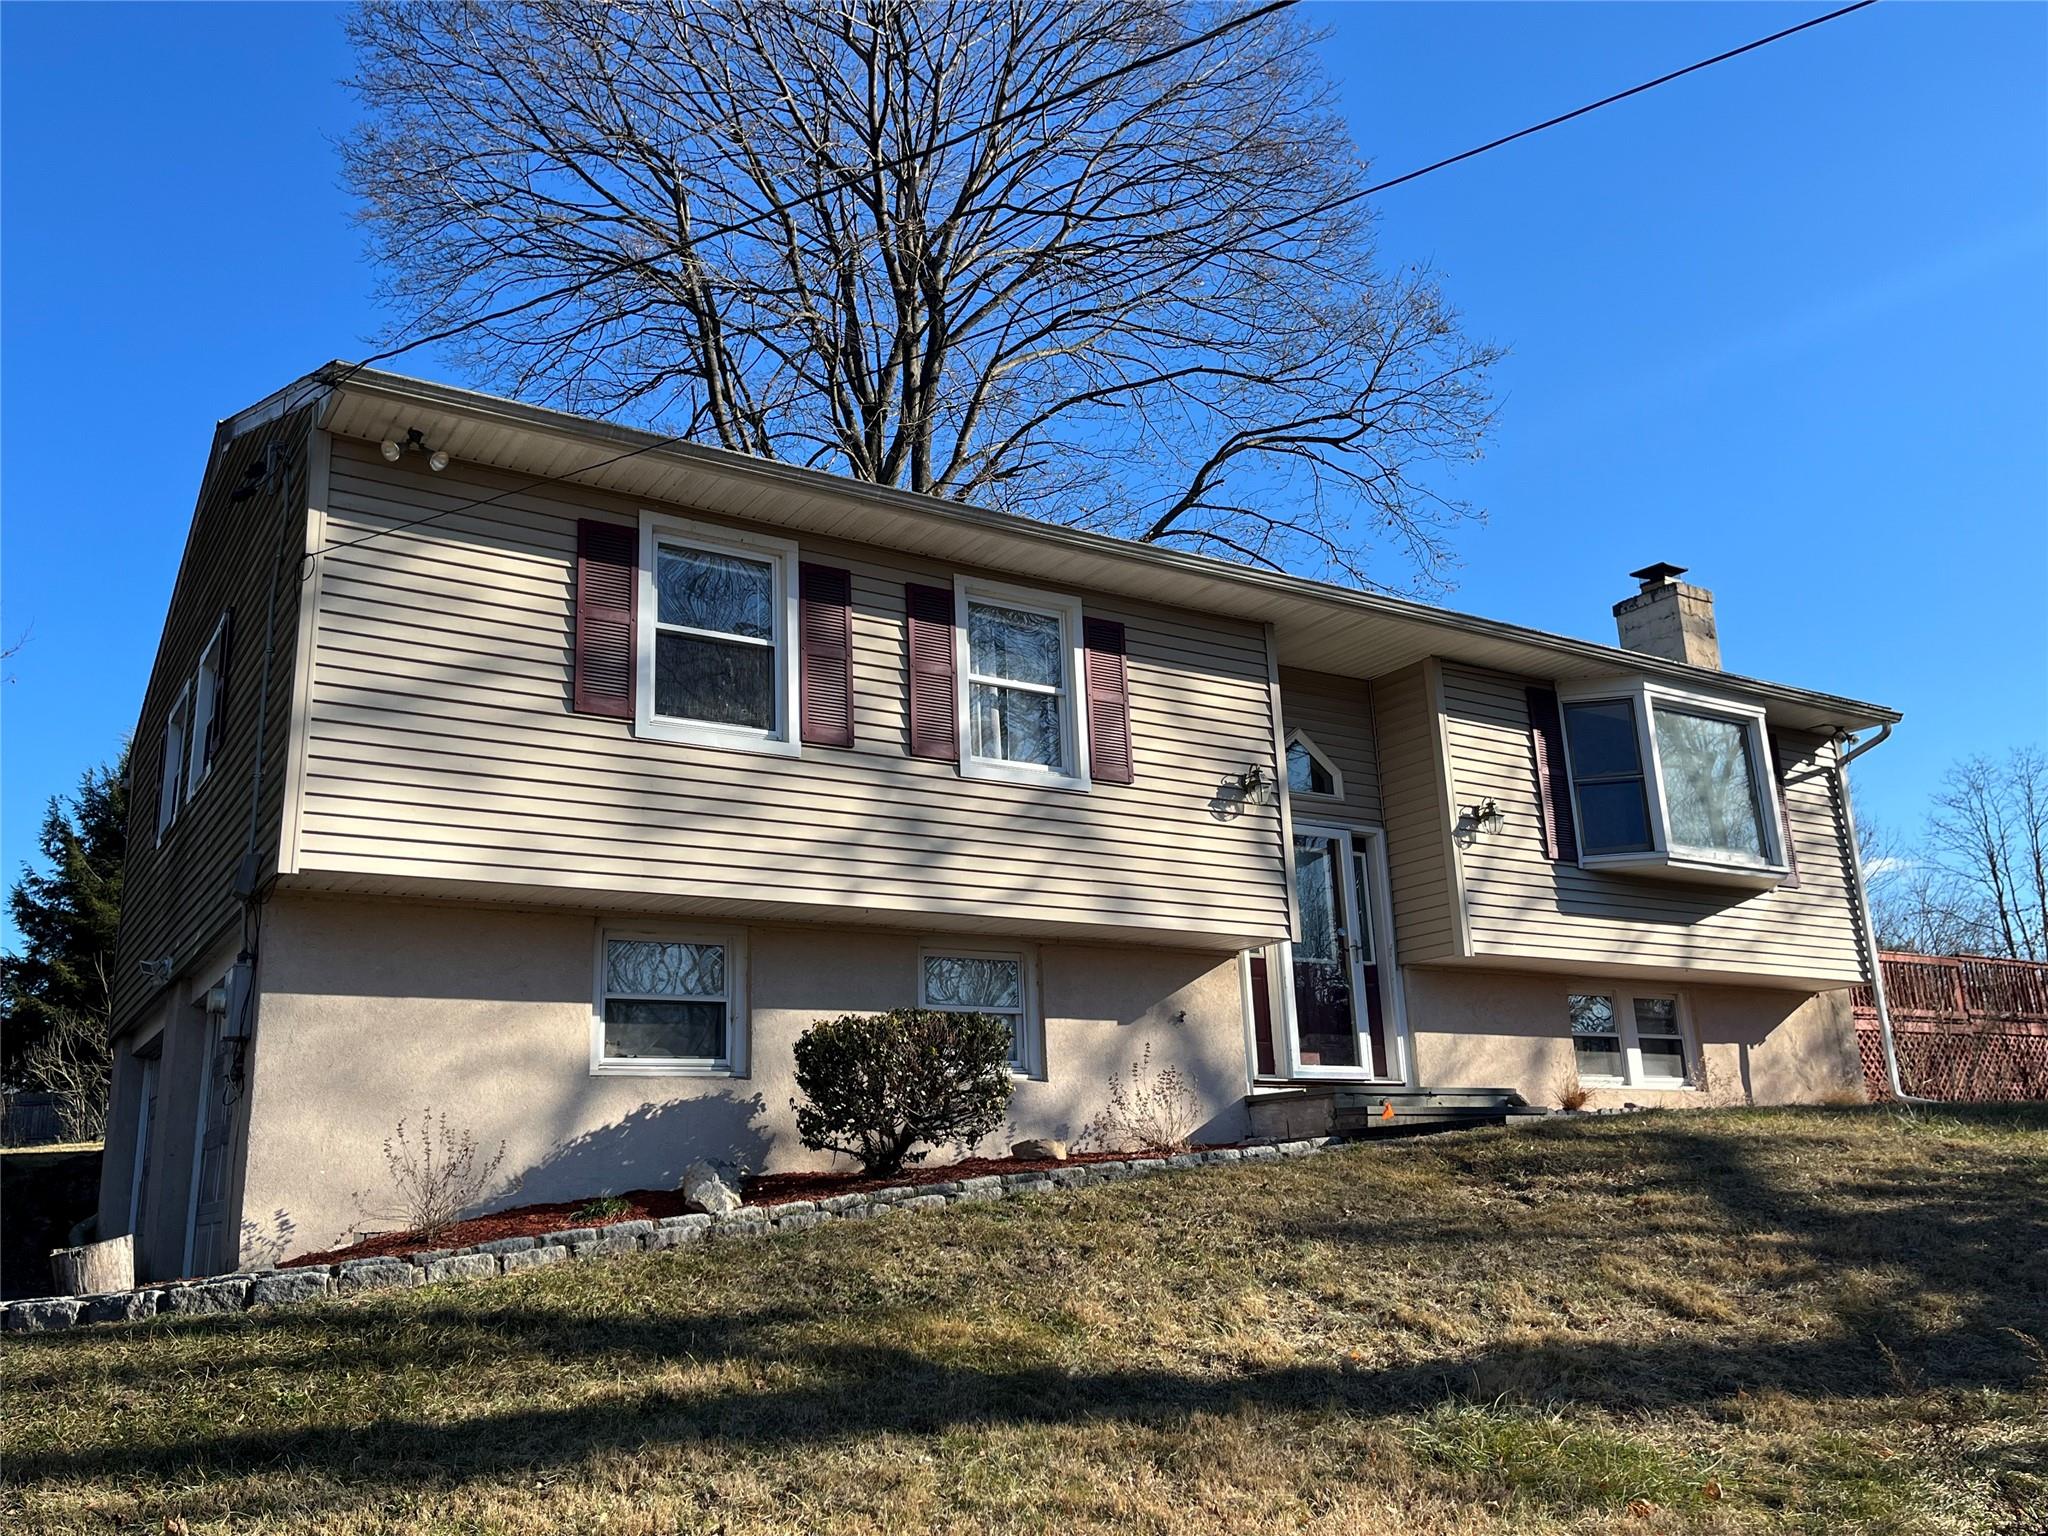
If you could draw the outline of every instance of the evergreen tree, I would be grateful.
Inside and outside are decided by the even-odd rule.
[[[19,1078],[24,1055],[66,1016],[91,1019],[103,1031],[111,1016],[111,985],[127,835],[127,748],[115,764],[85,771],[73,797],[52,796],[38,837],[46,872],[26,865],[8,897],[11,916],[20,936],[20,950],[0,957],[0,1072],[10,1084]]]

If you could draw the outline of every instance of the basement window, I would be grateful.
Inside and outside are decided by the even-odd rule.
[[[1596,986],[1566,995],[1576,1074],[1582,1086],[1682,1089],[1694,1086],[1696,1059],[1677,994]]]
[[[744,943],[737,934],[612,929],[600,933],[596,1009],[592,1024],[591,1069],[594,1074],[674,1075],[742,1075],[745,1069]]]
[[[1010,1065],[1013,1071],[1025,1076],[1037,1075],[1038,1056],[1031,971],[1025,954],[1012,950],[977,950],[927,945],[920,953],[919,1007],[935,1011],[988,1014],[1004,1021],[1011,1033]]]
[[[1777,803],[1768,763],[1763,710],[1642,681],[1614,685],[1559,688],[1564,738],[1582,867],[1765,888],[1787,875]]]

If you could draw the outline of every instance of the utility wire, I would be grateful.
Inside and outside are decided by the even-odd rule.
[[[1274,229],[1337,209],[1471,159],[1872,6],[1878,0],[1857,1],[1700,60],[1462,152],[1334,199],[1285,221]],[[333,378],[320,379],[316,388],[337,387],[367,367],[574,293],[594,282],[652,263],[649,257],[608,267],[604,273],[550,291],[495,312],[420,337],[366,357]],[[919,153],[936,153],[1020,117],[1079,95],[1109,80],[1167,58],[1250,22],[1292,7],[1297,0],[1276,0],[1209,32],[1105,73],[1044,102],[1018,109]],[[550,483],[564,483],[631,458],[688,440],[688,431],[664,437],[564,474],[546,475],[507,490],[348,540],[323,546],[319,553],[346,549],[464,511],[475,509]],[[912,156],[846,174],[836,185],[795,196],[790,203],[777,202],[742,223],[704,232],[707,239],[741,232],[798,203],[808,202],[851,188],[857,180],[883,169],[900,169]]]
[[[1518,131],[1346,196],[1325,207],[1332,208],[1393,188],[1560,125],[1671,82],[1874,5],[1878,0],[1853,0],[1855,2],[1665,74]]]

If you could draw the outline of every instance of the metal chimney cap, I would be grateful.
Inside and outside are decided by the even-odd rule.
[[[1631,577],[1640,581],[1645,588],[1674,581],[1685,573],[1688,568],[1676,566],[1667,562],[1659,562],[1629,573]]]

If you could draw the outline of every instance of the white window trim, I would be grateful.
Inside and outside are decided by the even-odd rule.
[[[186,768],[183,799],[188,804],[210,773],[213,759],[207,752],[207,742],[220,700],[220,664],[227,628],[227,615],[223,613],[202,650],[192,683],[192,701],[187,723]]]
[[[1620,1088],[1665,1092],[1695,1092],[1699,1089],[1701,1060],[1687,995],[1682,988],[1585,980],[1567,985],[1563,998],[1567,1039],[1573,1046],[1573,1066],[1582,1086],[1590,1088]],[[1573,995],[1599,995],[1609,998],[1614,1005],[1623,1076],[1585,1076],[1577,1061],[1576,1038],[1570,1026],[1569,998]],[[1643,1067],[1635,1008],[1636,999],[1675,999],[1677,1030],[1686,1062],[1686,1076],[1680,1080],[1647,1077]]]
[[[1287,733],[1283,746],[1281,765],[1284,778],[1286,767],[1286,755],[1297,743],[1329,774],[1333,788],[1327,793],[1310,790],[1297,790],[1288,785],[1288,793],[1292,799],[1322,802],[1336,802],[1344,799],[1344,780],[1340,769],[1303,729],[1295,728]]]
[[[1559,685],[1559,733],[1563,743],[1575,825],[1584,827],[1578,801],[1578,776],[1571,758],[1570,731],[1564,715],[1565,705],[1613,701],[1631,704],[1644,783],[1652,849],[1590,854],[1581,847],[1579,866],[1588,870],[1667,876],[1691,881],[1767,888],[1789,875],[1782,840],[1782,809],[1779,803],[1765,710],[1758,706],[1641,679]],[[1753,779],[1759,798],[1760,831],[1767,855],[1763,864],[1697,850],[1672,850],[1662,779],[1662,766],[1651,715],[1660,704],[1726,719],[1746,728]]]
[[[963,777],[1013,782],[1080,792],[1089,792],[1088,730],[1081,600],[1071,597],[965,577],[955,577],[956,721],[960,771]],[[973,679],[968,623],[970,602],[979,600],[1055,617],[1061,622],[1063,673],[1060,690],[1069,705],[1061,712],[1065,770],[978,756],[972,749],[970,698]],[[1001,685],[1039,692],[1047,689],[1004,681]]]
[[[748,957],[743,931],[599,924],[594,959],[589,1073],[593,1076],[687,1076],[741,1078],[748,1076],[749,1018],[747,1003]],[[696,1058],[610,1058],[606,1056],[604,1006],[607,995],[606,945],[609,940],[637,940],[670,943],[718,944],[725,948],[727,1026],[726,1033],[727,1057],[723,1060]]]
[[[797,714],[799,695],[797,543],[779,537],[685,520],[646,510],[641,513],[635,646],[635,734],[639,737],[772,755],[797,756],[801,753]],[[659,606],[655,583],[658,545],[665,542],[768,563],[773,571],[772,605],[776,662],[773,671],[777,727],[767,730],[667,717],[655,714],[655,664]]]
[[[1021,1008],[1012,1034],[1017,1050],[1010,1064],[1014,1076],[1042,1081],[1046,1075],[1043,1027],[1038,1008],[1035,950],[1026,949],[990,948],[934,940],[921,943],[917,956],[916,995],[919,1009],[951,1012],[972,1011],[943,1007],[928,1000],[925,989],[925,963],[928,957],[1011,960],[1019,962],[1021,985]],[[993,1016],[1004,1017],[1002,1010],[992,1010]]]
[[[192,680],[188,679],[178,687],[165,720],[156,841],[159,848],[175,824],[186,798],[184,780],[188,762],[191,716]]]

